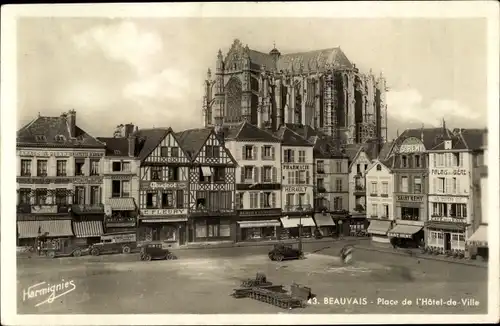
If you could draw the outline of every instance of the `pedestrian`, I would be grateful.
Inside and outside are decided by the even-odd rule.
[[[40,240],[37,240],[37,253],[39,257],[41,254],[41,245]]]
[[[391,242],[392,247],[393,245],[393,249],[396,249],[397,247],[396,242],[396,238],[391,238],[390,242]]]

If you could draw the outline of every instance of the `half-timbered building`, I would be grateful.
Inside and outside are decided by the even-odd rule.
[[[234,202],[235,186],[235,172],[236,162],[229,150],[225,148],[223,137],[216,135],[214,129],[190,129],[175,134],[181,146],[189,157],[191,165],[189,169],[189,205],[188,242],[196,242],[234,240],[230,234],[235,234],[234,229],[231,233],[231,222],[235,212]]]
[[[189,198],[188,184],[189,180],[190,158],[180,144],[171,128],[141,129],[138,134],[141,148],[139,153],[140,165],[140,215],[138,231],[138,241],[145,241],[157,240],[165,243],[169,246],[183,245],[186,241],[186,223],[188,218]]]
[[[103,188],[103,201],[105,212],[105,233],[111,233],[124,232],[135,233],[137,222],[137,210],[139,183],[139,165],[137,157],[137,128],[132,124],[127,124],[115,131],[114,137],[99,137],[98,139],[106,144],[106,155],[103,161],[103,173],[104,177]]]
[[[61,241],[75,241],[85,244],[88,237],[99,236],[103,232],[102,221],[104,213],[101,198],[101,189],[103,180],[101,167],[105,149],[104,144],[81,129],[76,124],[76,112],[72,110],[57,117],[39,116],[18,131],[16,148],[17,160],[17,231],[18,245],[34,245],[36,240],[51,241],[56,246]],[[73,212],[79,216],[75,221]]]
[[[276,239],[280,227],[281,207],[281,147],[280,140],[271,133],[248,123],[244,122],[224,132],[226,146],[238,163],[236,170],[236,209],[238,214],[236,224],[236,241]]]

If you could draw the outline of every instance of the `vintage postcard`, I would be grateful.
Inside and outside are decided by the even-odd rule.
[[[499,304],[498,182],[499,16],[496,2],[222,3],[19,5],[2,7],[1,199],[2,325],[209,324],[270,324],[471,323],[498,322]]]

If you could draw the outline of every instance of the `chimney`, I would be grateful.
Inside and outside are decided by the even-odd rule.
[[[76,112],[75,110],[71,110],[66,114],[68,128],[71,139],[76,137]]]
[[[128,140],[128,153],[129,157],[135,157],[135,153],[137,138],[137,131],[138,133],[137,127],[134,131],[134,125],[132,124],[127,124],[125,127],[125,132],[127,136]]]
[[[134,124],[130,123],[129,124],[125,124],[124,129],[124,137],[127,138],[133,134],[134,130]]]

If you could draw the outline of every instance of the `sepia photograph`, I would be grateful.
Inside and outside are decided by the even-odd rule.
[[[2,8],[1,198],[2,325],[117,324],[254,324],[499,322],[498,168],[499,54],[498,6],[492,2],[426,2],[416,3],[212,3],[44,5],[9,6]]]

